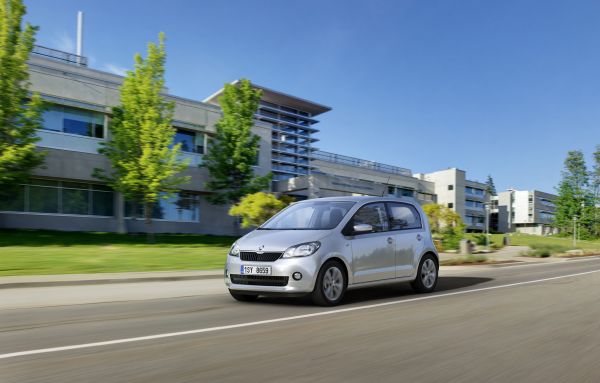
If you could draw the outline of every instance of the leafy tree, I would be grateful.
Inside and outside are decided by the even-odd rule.
[[[208,169],[211,179],[206,184],[206,188],[214,193],[208,199],[215,204],[237,203],[245,195],[267,189],[272,175],[262,176],[255,176],[253,170],[259,150],[259,137],[251,132],[254,122],[254,116],[257,110],[261,94],[260,90],[252,88],[250,81],[244,79],[236,84],[225,84],[223,93],[219,100],[223,115],[216,125],[216,135],[209,140],[209,149],[203,160],[203,165]]]
[[[489,175],[487,176],[486,185],[486,192],[491,196],[496,196],[497,194],[496,188],[492,177],[493,176]]]
[[[569,151],[564,163],[564,169],[562,173],[562,179],[558,187],[558,197],[556,201],[556,209],[554,225],[564,233],[572,233],[574,217],[577,217],[579,223],[578,230],[582,238],[587,238],[590,234],[590,229],[593,219],[593,197],[589,189],[589,174],[587,170],[583,153],[578,150],[574,151]]]
[[[424,211],[428,218],[430,229],[432,233],[432,236],[441,239],[445,249],[455,249],[459,247],[459,242],[464,236],[465,226],[459,214],[444,205],[436,204],[428,204],[423,206]]]
[[[26,62],[33,48],[37,28],[27,23],[23,29],[21,23],[26,10],[21,0],[2,0],[0,4],[0,190],[5,191],[27,179],[32,170],[43,163],[44,153],[36,150],[35,144],[39,139],[36,135],[36,130],[42,127],[42,121],[41,114],[43,110],[43,104],[40,96],[35,93],[29,96],[29,75]]]
[[[258,226],[262,224],[294,200],[287,196],[278,197],[270,193],[258,192],[243,197],[238,204],[232,206],[229,211],[229,214],[233,216],[242,216],[242,227],[246,228],[253,226]]]
[[[110,138],[99,151],[108,157],[112,166],[111,174],[107,174],[96,168],[95,175],[123,194],[126,199],[143,206],[149,242],[153,242],[152,223],[153,209],[160,198],[168,198],[180,185],[189,181],[189,177],[178,175],[189,165],[178,159],[180,144],[172,145],[175,131],[171,124],[174,106],[172,102],[165,101],[161,94],[164,86],[164,68],[166,57],[163,32],[159,36],[159,44],[149,43],[146,59],[136,54],[134,70],[128,72],[120,89],[120,105],[112,110],[112,120],[109,126]]]
[[[592,228],[593,234],[596,238],[600,237],[600,145],[597,145],[593,157],[594,162],[593,169],[591,175],[591,182],[593,198],[592,208],[593,210],[593,224]]]

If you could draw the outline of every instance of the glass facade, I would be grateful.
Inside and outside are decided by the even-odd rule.
[[[165,199],[161,198],[153,207],[152,217],[156,219],[185,222],[198,222],[200,219],[200,195],[188,192],[175,193],[172,197]],[[142,205],[126,202],[125,209],[125,215],[128,217],[144,217],[144,210]]]
[[[37,213],[104,216],[114,216],[114,192],[109,188],[102,185],[74,182],[39,179],[32,179],[29,184],[19,185],[16,193],[9,198],[0,199],[0,211],[28,212]]]
[[[58,105],[51,105],[42,113],[43,125],[43,129],[53,131],[90,137],[99,138],[104,138],[104,115],[97,112]]]
[[[311,146],[313,142],[317,141],[311,134],[318,131],[311,126],[318,122],[311,118],[310,113],[283,105],[277,105],[266,101],[260,100],[259,109],[256,115],[257,119],[272,124],[272,172],[274,181],[283,180],[302,175],[310,174],[310,162],[311,154],[314,149]]]

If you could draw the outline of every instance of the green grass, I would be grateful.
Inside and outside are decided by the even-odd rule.
[[[528,246],[533,247],[553,246],[558,249],[560,247],[564,251],[573,249],[573,243],[572,238],[567,237],[547,236],[548,237],[522,234],[513,234],[511,237],[511,245]],[[600,240],[578,240],[576,248],[581,249],[587,252],[596,252],[600,253]]]
[[[228,249],[234,241],[234,237],[199,235],[156,235],[156,244],[146,244],[146,235],[125,235],[109,233],[59,232],[50,231],[0,230],[0,276],[116,272],[218,269],[223,267]]]
[[[516,246],[528,246],[532,249],[523,255],[535,257],[547,257],[568,251],[573,249],[573,245],[572,238],[568,237],[550,236],[541,236],[513,233],[510,237],[510,244]],[[584,253],[600,253],[600,240],[578,240],[576,248],[584,251]],[[495,244],[502,244],[503,234],[490,234],[490,241]],[[481,237],[481,234],[467,234],[465,237],[474,241]]]

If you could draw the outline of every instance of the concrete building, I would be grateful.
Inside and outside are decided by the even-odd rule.
[[[542,235],[556,234],[558,230],[552,226],[556,209],[555,201],[558,196],[536,190],[529,191],[510,190],[500,193],[492,199],[492,215],[494,224],[492,230],[502,233],[517,232],[529,234]]]
[[[315,151],[312,157],[313,174],[309,175],[296,177],[280,182],[276,190],[300,198],[311,198],[352,195],[395,196],[407,196],[414,197],[422,203],[431,203],[436,201],[433,183],[413,177],[410,169],[380,163],[343,155],[321,151]]]
[[[0,200],[0,227],[88,231],[116,231],[145,232],[141,210],[127,202],[118,194],[92,176],[95,168],[109,170],[107,158],[97,153],[101,144],[109,138],[108,124],[112,107],[119,104],[119,89],[124,77],[88,68],[84,57],[37,46],[29,61],[31,90],[39,93],[49,105],[43,116],[43,128],[38,132],[40,149],[47,152],[45,167],[36,169],[30,182],[21,186],[14,198]],[[468,180],[465,171],[454,168],[426,174],[415,174],[409,169],[318,150],[314,147],[317,121],[315,117],[332,109],[321,104],[253,84],[263,92],[253,132],[260,137],[260,150],[255,169],[257,175],[274,174],[273,191],[289,194],[299,199],[347,195],[410,196],[422,203],[441,203],[459,213],[467,225],[467,231],[480,232],[485,230],[485,206],[490,200],[483,183]],[[165,88],[164,97],[175,103],[173,126],[176,130],[175,143],[181,143],[181,157],[188,160],[191,166],[184,172],[192,178],[175,197],[158,202],[154,210],[154,231],[161,232],[199,233],[241,235],[238,221],[227,214],[228,207],[209,205],[204,185],[208,178],[207,170],[199,166],[206,151],[209,137],[215,133],[215,124],[222,114],[217,102],[221,89],[201,102],[174,96]],[[555,197],[547,193],[510,191],[510,195],[502,194],[497,198],[496,216],[498,230],[548,233]]]
[[[107,125],[112,107],[119,104],[119,87],[123,81],[123,77],[85,67],[85,58],[46,48],[37,47],[29,62],[31,90],[40,93],[49,106],[43,117],[43,129],[38,132],[40,139],[38,146],[47,153],[44,168],[36,169],[30,183],[21,186],[17,196],[0,202],[0,227],[90,231],[117,231],[144,232],[143,220],[133,218],[142,212],[123,201],[122,197],[91,176],[95,168],[108,170],[108,160],[97,151],[108,136]],[[154,231],[159,232],[188,232],[218,234],[239,234],[238,221],[227,214],[227,207],[210,205],[206,200],[204,185],[208,178],[207,169],[198,167],[206,150],[207,137],[215,132],[214,124],[221,115],[220,109],[212,104],[187,99],[171,95],[165,88],[165,99],[175,102],[173,125],[177,130],[174,142],[182,144],[181,157],[189,160],[190,166],[184,173],[191,176],[190,183],[182,186],[183,190],[171,199],[160,201],[154,209]],[[261,176],[271,171],[271,125],[258,120],[253,130],[260,138],[260,152],[255,172]]]
[[[484,232],[486,227],[486,205],[490,200],[485,184],[467,179],[465,171],[451,167],[450,169],[442,170],[435,172],[415,175],[418,179],[431,182],[434,186],[434,192],[437,197],[437,203],[444,205],[458,213],[461,217],[467,226],[467,231],[472,232]]]

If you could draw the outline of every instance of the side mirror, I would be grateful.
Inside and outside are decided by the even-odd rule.
[[[354,232],[358,234],[365,233],[373,232],[373,226],[369,224],[356,224],[358,225],[354,225],[353,228]]]

